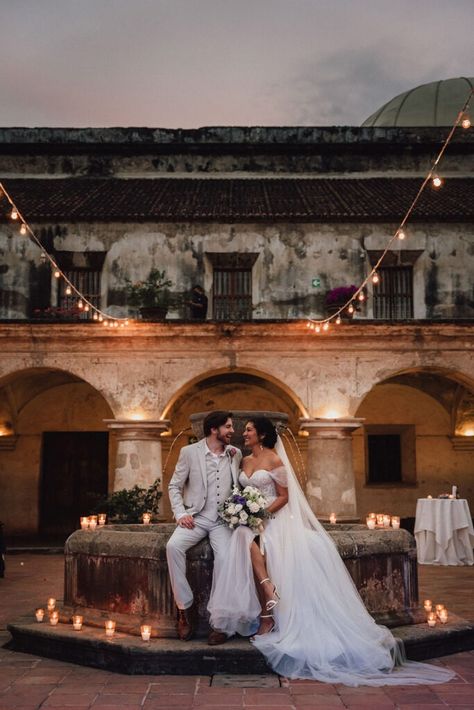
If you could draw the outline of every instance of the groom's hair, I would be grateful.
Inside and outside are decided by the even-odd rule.
[[[211,412],[204,417],[203,426],[204,436],[210,436],[212,428],[218,428],[226,424],[227,420],[233,416],[231,412],[218,410]]]

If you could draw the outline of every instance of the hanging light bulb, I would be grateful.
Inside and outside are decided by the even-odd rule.
[[[436,174],[435,173],[432,177],[432,184],[435,189],[439,189],[443,184],[443,180]]]
[[[103,320],[103,325],[104,327],[108,327],[109,324],[107,320]]]
[[[57,268],[54,272],[54,277],[58,279],[60,278],[61,274],[59,270]]]
[[[471,126],[471,122],[470,118],[468,114],[463,114],[461,121],[461,125],[463,129],[469,129]]]
[[[103,322],[104,319],[103,318],[102,314],[99,314],[98,318],[99,322]]]
[[[93,316],[93,320],[97,321],[98,320],[98,316],[97,312],[94,311],[92,318]]]
[[[65,290],[65,294],[69,296],[72,294],[72,290],[70,286],[71,285],[67,285]]]
[[[118,328],[119,327],[119,323],[116,321],[114,321],[113,326],[114,328]]]
[[[363,301],[365,300],[365,295],[362,290],[358,295],[358,300],[362,302]]]
[[[349,308],[347,309],[350,314],[353,314],[354,312],[354,307],[351,302],[351,304],[347,307]]]
[[[47,260],[47,259],[46,255],[44,251],[42,251],[40,257],[41,262],[44,264]]]
[[[306,325],[307,328],[310,329],[311,329],[312,325],[310,321],[308,321]]]
[[[21,235],[25,235],[27,232],[27,228],[25,223],[22,223],[20,229],[20,233]]]
[[[372,282],[375,284],[379,283],[380,279],[378,274],[375,271],[372,277]]]
[[[125,321],[125,325],[128,326],[129,325],[129,321],[127,318]]]
[[[315,331],[316,333],[320,333],[321,329],[321,327],[319,324],[315,326]]]
[[[77,304],[79,309],[83,309],[84,305],[81,299],[80,298]]]
[[[323,325],[323,330],[326,331],[329,329],[329,323],[327,322],[326,321]]]
[[[341,323],[341,319],[340,315],[338,315],[335,322],[336,322],[337,326],[338,325]]]
[[[89,312],[90,310],[90,308],[88,304],[85,304],[84,306],[84,310],[85,312]]]
[[[10,218],[13,220],[17,220],[18,218],[18,212],[16,208],[12,208],[10,215]]]
[[[406,234],[404,230],[403,229],[399,229],[397,233],[397,235],[399,240],[403,240],[406,238]]]

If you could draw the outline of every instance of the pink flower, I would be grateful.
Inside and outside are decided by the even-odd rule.
[[[233,458],[237,453],[237,449],[236,449],[232,447],[228,449],[228,453],[231,458]]]

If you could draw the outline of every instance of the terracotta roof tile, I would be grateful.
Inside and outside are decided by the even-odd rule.
[[[36,179],[8,179],[3,182],[28,220],[95,221],[284,221],[288,220],[329,222],[350,221],[391,221],[400,219],[406,212],[421,183],[419,178],[314,179],[304,178],[238,178],[165,178],[149,179],[83,178],[53,179],[40,178]],[[474,221],[474,178],[453,178],[447,180],[442,189],[436,191],[429,187],[425,190],[412,218],[419,221]],[[4,200],[0,205],[3,214],[6,207]]]

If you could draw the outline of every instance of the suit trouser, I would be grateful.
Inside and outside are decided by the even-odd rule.
[[[214,569],[218,568],[228,549],[232,532],[220,519],[214,522],[202,516],[194,516],[195,527],[191,529],[177,527],[168,541],[166,548],[168,570],[175,599],[178,609],[188,609],[193,603],[193,593],[186,577],[186,551],[207,536],[214,554]]]

